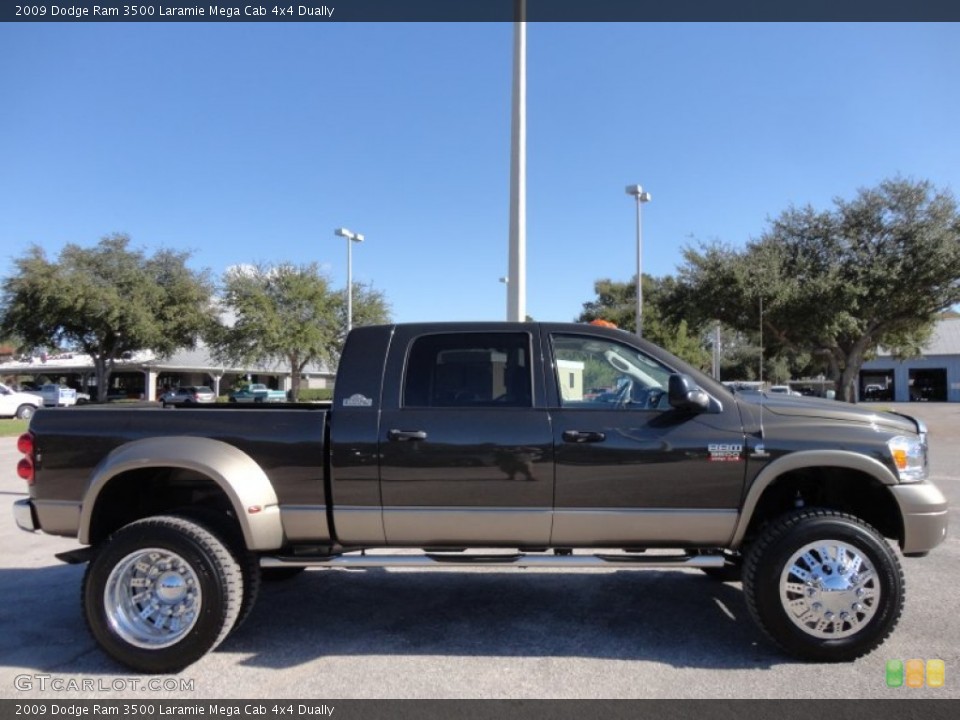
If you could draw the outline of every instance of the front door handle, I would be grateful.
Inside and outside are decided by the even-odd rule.
[[[423,441],[427,439],[427,433],[424,431],[409,431],[393,429],[388,432],[388,439],[391,441],[403,442],[410,441]]]
[[[588,443],[601,442],[605,440],[605,434],[601,432],[568,430],[563,432],[562,437],[565,442],[574,443]]]

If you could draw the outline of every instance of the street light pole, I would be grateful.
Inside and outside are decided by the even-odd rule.
[[[636,233],[637,255],[636,292],[636,324],[635,329],[637,336],[642,336],[642,237],[641,208],[642,204],[651,200],[651,194],[644,191],[641,185],[631,185],[626,187],[626,193],[632,195],[636,198]]]
[[[512,94],[510,188],[508,262],[507,321],[522,322],[526,320],[526,21],[526,0],[515,0]]]
[[[357,242],[363,242],[364,238],[362,234],[352,232],[346,228],[338,228],[334,231],[336,236],[347,238],[347,268],[346,307],[347,311],[346,326],[347,334],[352,328],[352,243]]]

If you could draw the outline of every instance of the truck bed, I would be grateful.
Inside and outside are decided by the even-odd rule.
[[[63,502],[81,501],[87,486],[77,478],[89,477],[99,463],[119,446],[143,438],[172,437],[201,437],[223,441],[249,455],[267,474],[282,504],[324,504],[324,448],[329,405],[311,404],[205,406],[169,409],[144,404],[124,407],[107,406],[38,410],[31,427],[41,439],[42,477],[31,489],[31,496],[41,501],[48,498]]]

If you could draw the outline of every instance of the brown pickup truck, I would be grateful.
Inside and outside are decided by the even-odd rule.
[[[15,503],[16,522],[26,530],[77,537],[82,547],[59,556],[69,562],[88,562],[83,591],[84,614],[94,637],[111,657],[141,672],[177,672],[215,647],[248,615],[263,577],[290,575],[308,567],[395,566],[473,566],[571,568],[698,568],[724,581],[741,579],[751,613],[772,641],[797,658],[821,661],[848,661],[877,648],[894,629],[904,606],[904,575],[891,538],[904,556],[922,556],[942,541],[947,529],[946,499],[927,479],[926,429],[918,420],[826,400],[733,392],[659,348],[619,330],[586,325],[534,323],[380,325],[353,330],[344,347],[332,407],[290,404],[39,410],[20,442],[19,474],[29,483],[30,498]]]

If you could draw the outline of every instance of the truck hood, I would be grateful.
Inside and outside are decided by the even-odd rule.
[[[758,408],[762,404],[764,413],[769,413],[780,416],[790,416],[814,419],[814,418],[878,426],[897,432],[905,432],[913,434],[921,431],[921,426],[912,417],[888,412],[879,412],[840,401],[817,398],[774,395],[755,393],[737,393],[736,397],[739,402]]]

